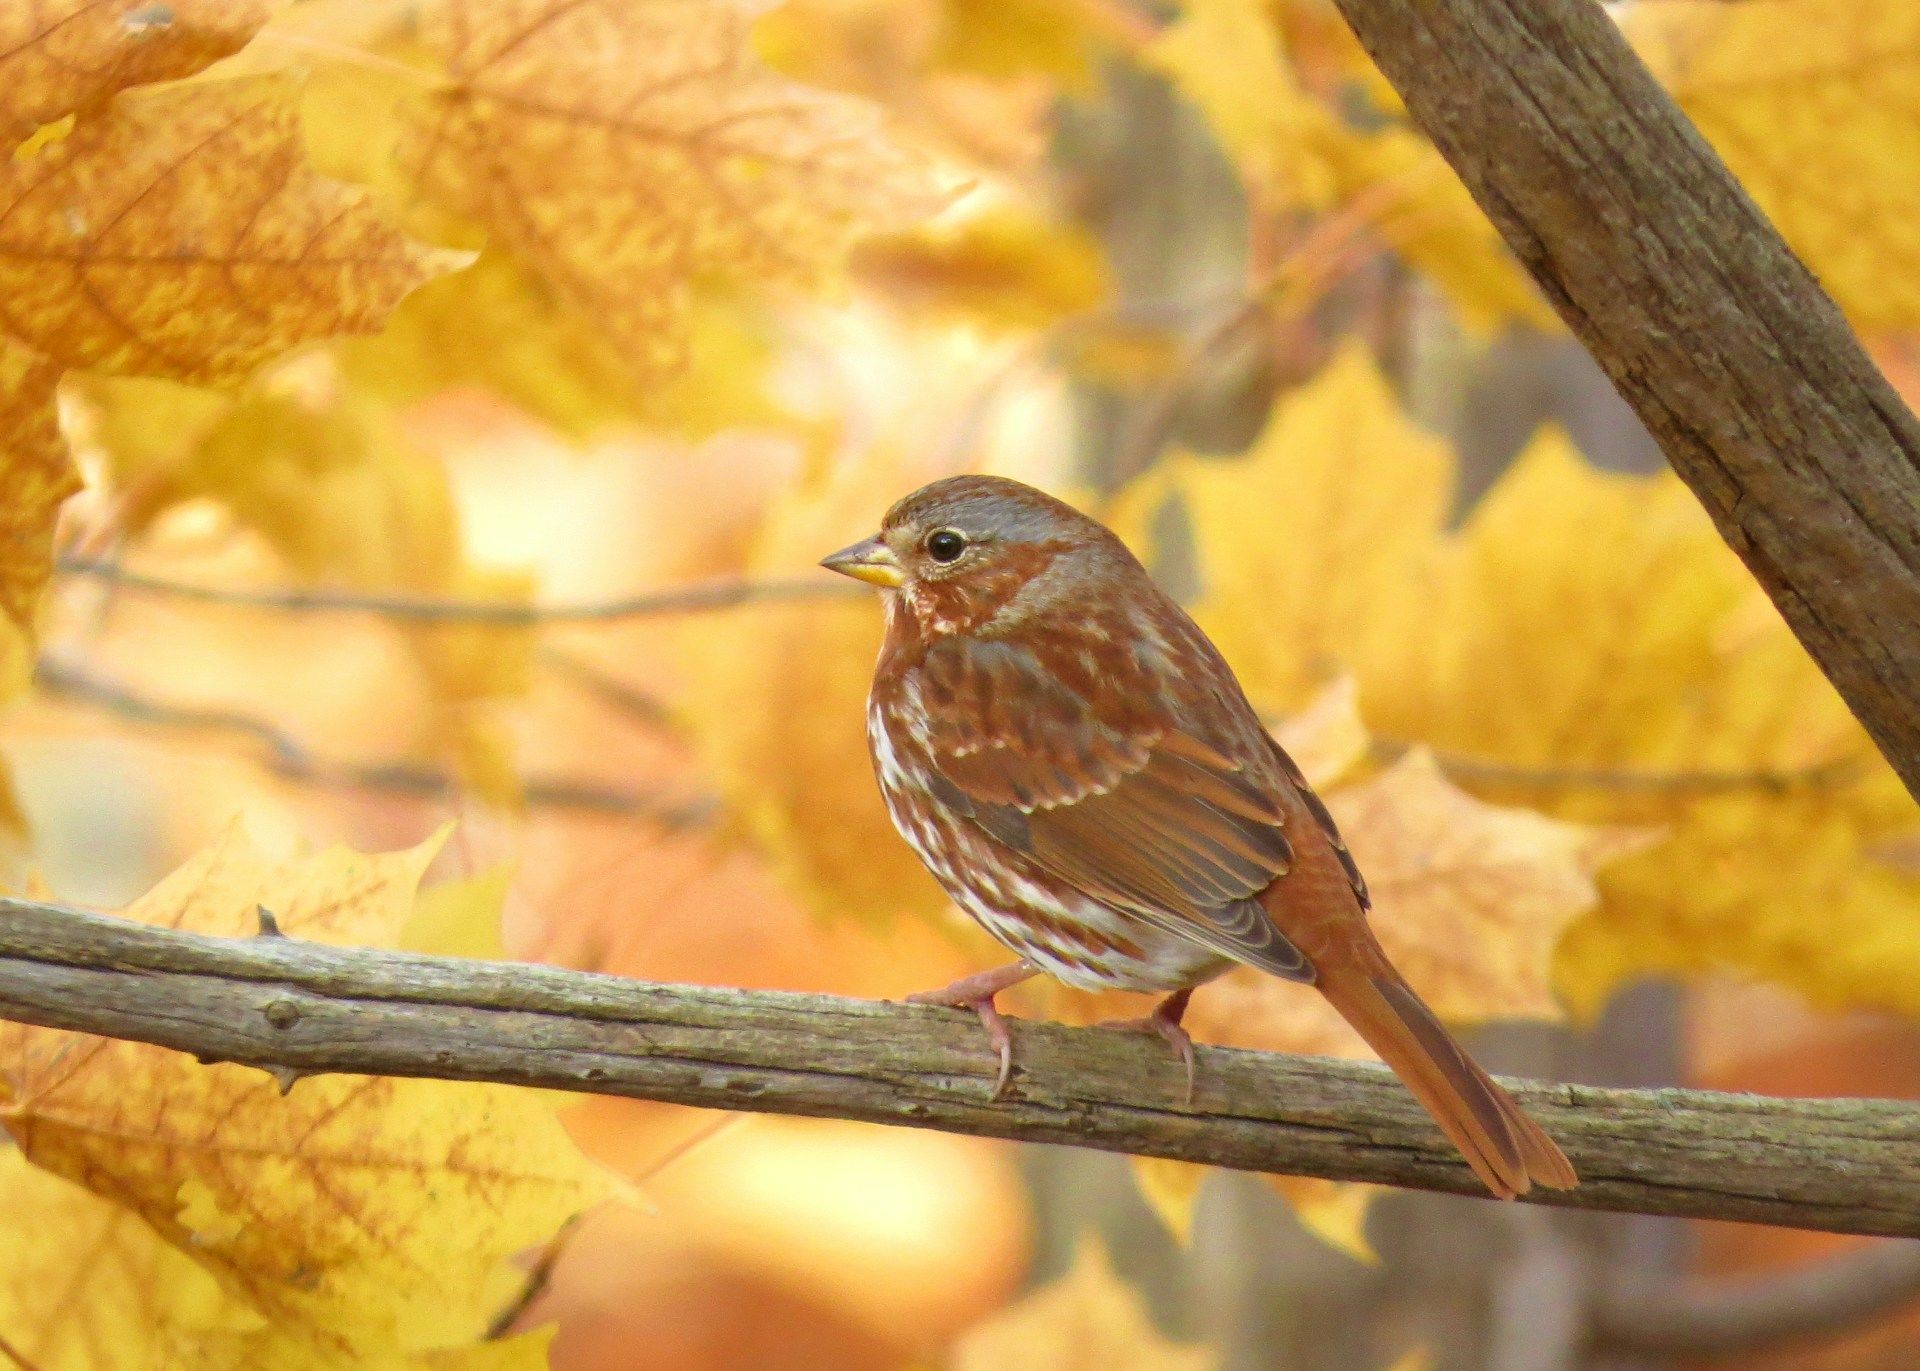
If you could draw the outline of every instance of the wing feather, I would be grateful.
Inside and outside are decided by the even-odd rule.
[[[940,794],[951,809],[1088,896],[1220,953],[1291,979],[1311,981],[1314,973],[1306,958],[1277,928],[1255,898],[1288,870],[1293,858],[1282,801],[1271,783],[1215,743],[1158,721],[1166,716],[1113,683],[1116,701],[1105,713],[1043,666],[1027,647],[956,636],[931,647],[915,678]]]

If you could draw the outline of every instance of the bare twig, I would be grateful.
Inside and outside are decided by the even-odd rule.
[[[567,605],[545,605],[368,593],[337,589],[240,590],[180,582],[128,570],[116,562],[69,556],[59,559],[56,568],[61,575],[99,580],[121,589],[196,603],[294,613],[357,613],[410,622],[487,624],[505,627],[608,622],[653,616],[717,611],[763,603],[855,597],[863,588],[823,574],[818,580],[720,580],[600,601]]]
[[[322,759],[282,726],[237,710],[177,705],[148,696],[75,665],[44,655],[35,665],[35,683],[49,695],[107,711],[129,722],[172,730],[222,733],[254,746],[261,764],[274,775],[294,783],[430,797],[455,793],[461,788],[457,778],[436,769],[403,762],[357,762]],[[522,781],[521,796],[528,806],[640,817],[670,829],[697,827],[711,820],[716,804],[704,796],[679,801],[570,778],[535,777]]]
[[[531,965],[503,965],[311,944],[292,938],[221,939],[160,929],[27,901],[0,898],[0,1018],[149,1042],[297,1076],[329,1071],[506,1082],[741,1111],[833,1117],[1461,1193],[1481,1193],[1473,1177],[1407,1092],[1377,1065],[1202,1048],[1196,1095],[1187,1104],[1181,1063],[1133,1033],[1019,1023],[1014,1080],[1002,1100],[988,1099],[996,1061],[970,1013],[829,997],[670,986]],[[1920,1106],[1892,1101],[1770,1099],[1684,1090],[1619,1090],[1514,1082],[1523,1104],[1558,1138],[1585,1178],[1579,1189],[1529,1196],[1549,1205],[1742,1220],[1886,1235],[1920,1235]]]
[[[1868,773],[1868,757],[1843,757],[1798,768],[1731,770],[1674,770],[1619,768],[1531,766],[1505,763],[1436,750],[1434,760],[1449,778],[1461,783],[1531,790],[1577,790],[1684,797],[1760,791],[1774,794],[1826,790],[1846,785]],[[1376,758],[1389,763],[1407,753],[1410,743],[1378,739],[1371,750]]]
[[[1593,1338],[1608,1352],[1671,1357],[1721,1356],[1797,1340],[1841,1335],[1920,1299],[1920,1242],[1881,1243],[1779,1274],[1675,1283],[1669,1276],[1618,1280],[1600,1290],[1592,1317]]]

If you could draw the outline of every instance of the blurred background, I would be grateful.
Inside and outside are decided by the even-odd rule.
[[[233,61],[299,72],[307,153],[324,172],[370,186],[411,235],[480,254],[407,297],[379,333],[297,347],[235,388],[76,374],[61,402],[87,485],[65,508],[33,687],[0,721],[23,836],[8,860],[74,903],[123,906],[239,816],[269,851],[400,848],[457,819],[428,883],[499,875],[510,957],[653,979],[895,998],[993,963],[995,950],[950,911],[881,813],[860,731],[879,608],[813,566],[934,475],[988,469],[1040,484],[1108,517],[1221,642],[1276,725],[1332,698],[1362,741],[1336,773],[1364,787],[1423,747],[1463,804],[1550,817],[1581,840],[1579,860],[1474,855],[1475,873],[1376,835],[1396,937],[1443,945],[1408,962],[1493,1069],[1613,1085],[1677,1083],[1778,1094],[1920,1096],[1920,816],[1672,478],[1648,438],[1544,304],[1320,0],[794,0],[741,17],[734,56],[875,117],[861,132],[919,160],[925,212],[878,211],[891,170],[861,169],[822,270],[778,274],[699,250],[609,277],[389,174],[409,156],[393,121],[432,37],[412,6],[311,3],[282,9]],[[1123,1158],[906,1131],[589,1099],[563,1115],[584,1150],[637,1182],[646,1203],[593,1212],[572,1234],[528,1320],[556,1320],[555,1369],[1029,1367],[1859,1370],[1920,1365],[1920,1259],[1828,1236],[1139,1169]],[[1920,26],[1854,0],[1645,0],[1615,7],[1640,49],[1832,288],[1911,400],[1920,314]],[[1358,1051],[1281,990],[1219,986],[1195,1005],[1201,1038],[1307,1051]],[[577,173],[643,239],[657,167],[579,145]],[[709,58],[688,49],[570,54],[658,90]],[[652,356],[596,290],[670,294]],[[1017,1012],[1084,1019],[1105,1009],[1041,986]],[[785,192],[804,208],[843,169],[817,159]],[[772,199],[755,233],[802,233]]]

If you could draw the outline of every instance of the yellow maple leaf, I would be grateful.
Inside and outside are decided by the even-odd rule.
[[[1453,456],[1408,426],[1362,355],[1349,352],[1283,405],[1266,437],[1240,461],[1184,461],[1145,480],[1121,502],[1131,519],[1178,500],[1188,512],[1202,587],[1196,611],[1263,708],[1286,709],[1333,670],[1354,674],[1365,720],[1388,740],[1432,746],[1447,771],[1481,798],[1527,805],[1564,821],[1663,829],[1665,840],[1606,867],[1599,904],[1569,927],[1559,953],[1557,987],[1578,1007],[1594,1008],[1621,979],[1659,969],[1740,968],[1799,987],[1824,1001],[1920,1010],[1911,967],[1920,928],[1920,881],[1878,858],[1885,844],[1920,829],[1920,814],[1678,479],[1600,474],[1554,434],[1538,440],[1454,535],[1443,527]]]
[[[1912,970],[1920,942],[1920,882],[1874,859],[1875,843],[1920,828],[1920,813],[1677,478],[1609,476],[1587,466],[1561,437],[1539,440],[1478,508],[1460,538],[1448,613],[1425,658],[1363,685],[1363,708],[1382,732],[1421,739],[1474,765],[1480,792],[1534,804],[1566,818],[1666,825],[1670,840],[1607,871],[1600,910],[1571,933],[1562,957],[1561,988],[1587,1008],[1623,978],[1653,970],[1735,966],[1794,985],[1824,1001],[1920,1011]]]
[[[327,335],[372,330],[405,293],[459,258],[410,243],[376,212],[366,191],[323,180],[307,168],[300,144],[295,83],[263,77],[221,82],[197,82],[122,95],[104,115],[81,123],[69,137],[0,167],[0,335],[63,366],[200,381],[233,379],[300,342]]]
[[[1258,706],[1275,714],[1300,707],[1319,688],[1346,671],[1365,681],[1371,671],[1397,668],[1406,643],[1421,634],[1425,608],[1407,597],[1408,586],[1426,583],[1452,497],[1454,466],[1444,443],[1406,420],[1363,348],[1349,345],[1312,384],[1284,399],[1250,453],[1235,462],[1180,454],[1134,485],[1122,502],[1116,525],[1138,546],[1159,507],[1178,500],[1194,528],[1204,590],[1194,615],[1234,666]]]
[[[1335,189],[1314,149],[1335,123],[1333,115],[1304,91],[1283,51],[1281,34],[1269,15],[1264,0],[1188,0],[1180,17],[1146,48],[1144,59],[1163,72],[1200,107],[1219,142],[1257,188],[1293,207],[1324,210],[1331,205]]]
[[[163,5],[141,0],[44,0],[0,7],[0,142],[9,150],[39,128],[74,112],[95,109],[125,87],[187,76],[242,47],[268,19],[279,0],[171,0]]]
[[[1108,296],[1106,263],[1095,240],[1081,228],[1003,206],[951,225],[946,223],[869,242],[856,253],[856,269],[862,283],[912,307],[998,329],[1035,330],[1094,309]]]
[[[1361,215],[1379,236],[1444,292],[1460,323],[1474,333],[1489,335],[1514,322],[1545,330],[1559,329],[1559,318],[1506,247],[1500,235],[1437,149],[1411,126],[1393,123],[1373,130],[1332,123],[1323,127],[1314,152],[1333,187],[1333,202]]]
[[[410,1353],[343,1355],[302,1335],[302,1331],[268,1323],[260,1312],[226,1291],[199,1265],[164,1241],[138,1215],[29,1163],[17,1150],[0,1152],[0,1200],[12,1221],[0,1232],[0,1340],[36,1371],[122,1371],[135,1367],[188,1368],[197,1371],[546,1371],[551,1328],[505,1340]]]
[[[0,1339],[37,1371],[115,1371],[134,1366],[235,1366],[231,1360],[209,1356],[210,1343],[246,1344],[265,1326],[261,1315],[222,1290],[212,1276],[162,1240],[135,1214],[33,1165],[15,1148],[0,1150],[0,1197],[10,1221],[0,1232]]]
[[[1036,1371],[1075,1371],[1079,1368],[1097,1368],[1101,1371],[1200,1371],[1220,1365],[1219,1354],[1205,1347],[1181,1347],[1155,1329],[1138,1294],[1120,1279],[1098,1239],[1082,1238],[1069,1272],[967,1332],[953,1349],[946,1363],[950,1371],[992,1371],[1013,1365]]]
[[[947,900],[891,825],[872,773],[865,736],[866,697],[882,632],[878,607],[862,596],[843,601],[771,605],[719,622],[689,627],[682,656],[689,683],[681,707],[737,823],[771,858],[787,884],[823,915],[876,919],[944,910]],[[932,477],[883,446],[802,478],[768,513],[746,565],[749,576],[794,578],[815,571],[820,556],[872,532],[891,497]]]
[[[1346,31],[1329,44],[1322,20],[1298,5],[1274,6],[1262,0],[1189,0],[1179,19],[1146,47],[1142,57],[1172,80],[1201,110],[1222,147],[1270,210],[1349,219],[1369,229],[1443,289],[1465,327],[1485,334],[1514,321],[1551,329],[1558,321],[1438,151],[1407,122],[1385,81]],[[1289,46],[1295,34],[1317,47],[1314,65],[1332,68],[1305,80]],[[1350,109],[1361,91],[1389,105],[1357,120]]]
[[[1858,325],[1867,328],[1909,328],[1920,322],[1920,180],[1912,172],[1920,156],[1920,10],[1860,0],[1753,0],[1737,5],[1670,0],[1630,7],[1622,21],[1629,37],[1738,178]]]
[[[9,1024],[0,1030],[0,1074],[7,1096],[0,1118],[29,1160],[124,1206],[277,1328],[341,1358],[377,1359],[476,1339],[516,1281],[504,1259],[550,1235],[567,1217],[608,1194],[609,1181],[578,1153],[540,1097],[508,1088],[382,1078],[320,1077],[302,1081],[286,1096],[258,1069],[203,1065],[167,1049]],[[125,911],[135,921],[229,936],[250,934],[264,905],[291,937],[391,945],[409,917],[417,881],[439,841],[381,857],[334,851],[281,863],[263,858],[236,829]]]
[[[937,68],[1001,79],[1037,74],[1053,78],[1068,90],[1080,90],[1090,83],[1092,57],[1099,51],[1084,20],[1085,9],[1067,0],[939,0],[940,20],[932,57]]]
[[[767,313],[740,293],[705,287],[694,290],[685,319],[691,363],[663,379],[642,366],[588,312],[495,247],[466,270],[432,281],[402,302],[382,331],[374,337],[345,340],[337,346],[344,377],[362,393],[402,405],[455,387],[483,387],[576,439],[589,438],[612,425],[638,423],[671,435],[701,439],[723,428],[777,423],[787,413],[768,392],[767,372],[774,355],[774,339]]]
[[[731,0],[657,0],[653,3],[435,0],[420,15],[419,39],[445,69],[448,83],[428,97],[426,120],[403,157],[425,191],[472,220],[579,309],[587,310],[638,365],[677,360],[690,287],[704,278],[818,280],[863,231],[906,227],[946,199],[922,160],[887,138],[875,110],[847,97],[816,91],[773,73],[751,52],[748,8]]]

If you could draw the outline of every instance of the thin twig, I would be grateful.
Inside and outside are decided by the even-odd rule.
[[[546,605],[374,593],[322,588],[242,590],[180,582],[132,571],[112,562],[70,556],[61,558],[55,567],[61,575],[99,580],[121,589],[197,603],[294,613],[363,613],[400,621],[477,623],[506,627],[615,621],[659,615],[716,611],[769,602],[852,598],[863,589],[822,573],[820,579],[722,580],[573,605]]]
[[[1136,1033],[1017,1021],[1012,1083],[1000,1099],[989,1098],[997,1060],[971,1013],[831,997],[665,985],[525,964],[505,965],[309,943],[293,937],[219,938],[161,929],[29,901],[0,898],[0,1018],[156,1044],[275,1071],[286,1082],[317,1071],[492,1081],[750,1112],[842,1118],[1473,1195],[1485,1193],[1428,1117],[1381,1066],[1204,1047],[1190,1103],[1184,1066]],[[1773,1099],[1690,1090],[1627,1090],[1511,1082],[1520,1101],[1562,1145],[1584,1178],[1579,1188],[1526,1197],[1553,1206],[1727,1219],[1896,1236],[1920,1236],[1920,1106],[1901,1101]]]
[[[1448,777],[1460,783],[1533,790],[1583,790],[1683,796],[1703,796],[1754,791],[1782,794],[1798,790],[1822,790],[1847,785],[1867,772],[1868,758],[1852,755],[1796,768],[1733,770],[1669,770],[1587,767],[1525,766],[1437,751],[1433,759]],[[1371,750],[1377,760],[1389,763],[1404,755],[1412,746],[1404,741],[1376,740]]]
[[[1607,1352],[1638,1356],[1683,1357],[1721,1356],[1775,1346],[1786,1340],[1814,1339],[1844,1334],[1920,1299],[1920,1242],[1881,1243],[1787,1271],[1760,1276],[1676,1282],[1666,1277],[1637,1276],[1601,1288],[1592,1314],[1594,1341]]]
[[[236,710],[178,705],[153,698],[71,663],[43,656],[35,667],[35,683],[50,695],[106,711],[130,722],[167,729],[222,733],[254,745],[261,765],[277,777],[295,783],[428,797],[455,794],[462,788],[457,777],[435,769],[403,762],[351,762],[319,758],[296,736],[276,723]],[[716,803],[707,798],[673,800],[571,778],[537,777],[522,781],[521,797],[528,806],[638,817],[669,829],[695,828],[712,820]]]

